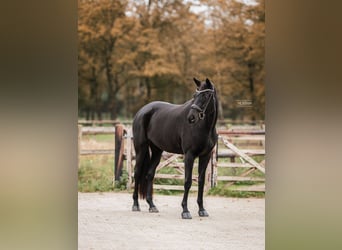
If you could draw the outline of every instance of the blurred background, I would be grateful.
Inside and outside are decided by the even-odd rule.
[[[81,30],[82,25],[87,19],[84,14],[97,10],[106,2],[97,0],[98,7],[89,2],[64,0],[52,1],[6,1],[0,10],[1,25],[4,38],[0,40],[1,68],[1,139],[0,148],[2,153],[0,183],[1,208],[0,249],[77,249],[77,193],[78,189],[77,152],[77,116],[86,117],[85,97],[90,94],[90,82],[85,80],[92,71],[85,69],[91,65],[90,54],[77,51],[93,48],[90,42],[82,43],[82,34],[90,39],[96,33],[100,35],[100,28],[89,29],[87,37]],[[342,174],[340,155],[342,146],[341,119],[341,52],[342,37],[339,31],[341,26],[341,1],[267,1],[266,72],[267,101],[266,106],[267,142],[266,249],[342,249],[341,234],[342,210],[340,178]],[[232,53],[233,45],[226,46],[229,36],[238,35],[226,31],[234,29],[246,35],[246,27],[253,27],[251,31],[256,32],[256,21],[248,26],[239,20],[251,14],[236,15],[235,22],[223,16],[232,17],[222,6],[234,4],[229,2],[209,7],[198,7],[210,5],[204,1],[186,1],[179,5],[190,4],[191,20],[191,32],[196,32],[197,36],[187,36],[190,31],[171,39],[164,37],[162,48],[168,53],[172,52],[165,44],[172,41],[175,46],[177,39],[188,37],[192,39],[189,48],[192,54],[189,75],[181,75],[187,87],[184,96],[193,92],[192,76],[209,77],[217,86],[225,112],[233,112],[235,103],[229,103],[227,98],[233,98],[226,88],[233,88],[232,66],[223,66],[229,59],[231,64],[241,65],[227,55]],[[130,1],[125,7],[122,18],[134,20],[136,29],[142,25],[143,11],[148,9],[148,2]],[[127,101],[122,95],[127,86],[137,86],[139,80],[144,88],[143,78],[134,76],[133,71],[129,75],[136,78],[125,82],[117,94],[116,108],[128,110],[128,106],[119,105],[119,101]],[[105,70],[100,71],[103,63],[98,56],[94,62],[98,83],[106,90]],[[264,10],[250,1],[245,4],[234,3],[243,9]],[[168,93],[172,93],[181,82],[169,80]],[[156,81],[152,81],[151,100],[156,97]],[[155,8],[161,1],[151,3],[149,18]],[[111,60],[124,59],[122,55],[112,54]],[[249,94],[248,83],[244,79],[244,91]],[[216,29],[210,26],[210,20],[217,20]],[[254,51],[259,47],[257,42],[250,42]],[[195,31],[199,22],[202,26],[202,33]],[[211,49],[217,51],[215,65]],[[128,11],[134,5],[143,6],[139,9]],[[219,48],[226,48],[226,54],[220,54]],[[141,101],[147,96],[147,92],[136,100]],[[100,26],[104,26],[100,21],[91,21]],[[249,110],[240,108],[239,115]],[[139,42],[130,33],[131,41]],[[200,43],[203,49],[194,52]],[[129,46],[128,42],[121,42],[121,46]],[[106,91],[99,95],[105,100]],[[101,54],[98,46],[98,50],[92,55]],[[155,57],[157,52],[155,47],[152,52]],[[168,20],[163,13],[161,20]],[[189,27],[184,24],[175,27]],[[113,53],[120,51],[117,46]],[[116,116],[124,115],[124,110]],[[254,92],[259,89],[255,84]],[[265,23],[259,22],[261,28]],[[158,87],[163,85],[159,80]],[[211,38],[211,42],[203,42]],[[212,43],[216,40],[216,48]]]
[[[93,120],[131,120],[138,109],[150,101],[159,100],[180,104],[191,98],[195,88],[192,78],[195,77],[201,80],[208,78],[213,81],[218,92],[220,103],[219,118],[244,121],[253,121],[264,120],[265,115],[264,58],[265,23],[264,0],[234,1],[210,0],[139,0],[135,1],[99,0],[95,1],[78,0],[78,119]]]

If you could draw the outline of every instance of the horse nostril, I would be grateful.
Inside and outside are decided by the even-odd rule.
[[[195,116],[193,115],[191,115],[188,120],[189,120],[190,123],[194,123],[195,121]]]

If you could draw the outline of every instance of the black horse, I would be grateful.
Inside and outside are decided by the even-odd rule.
[[[184,154],[185,172],[184,194],[182,204],[183,209],[182,216],[183,220],[192,218],[187,206],[188,195],[192,182],[192,176],[193,164],[196,157],[199,157],[198,178],[198,196],[197,201],[199,208],[199,216],[204,217],[209,216],[203,205],[203,191],[205,179],[205,172],[209,161],[211,157],[212,150],[217,141],[216,126],[218,105],[215,88],[208,78],[202,82],[194,78],[197,88],[193,98],[182,105],[176,105],[164,102],[152,102],[146,105],[139,110],[136,115],[133,122],[133,137],[136,154],[135,178],[135,184],[133,196],[133,211],[140,211],[138,200],[138,190],[143,199],[145,197],[149,205],[149,212],[159,212],[152,200],[153,181],[157,165],[158,165],[163,151],[179,154]]]

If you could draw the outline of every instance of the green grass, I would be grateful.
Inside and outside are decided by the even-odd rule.
[[[128,178],[128,173],[124,169],[120,180],[113,183],[113,178],[114,174],[113,172],[114,164],[114,160],[113,156],[108,156],[106,155],[102,156],[98,155],[96,156],[81,156],[81,162],[80,167],[78,170],[78,191],[83,192],[102,192],[117,191],[126,190]]]
[[[265,193],[263,192],[245,191],[233,190],[238,187],[237,185],[233,185],[228,188],[225,188],[223,183],[219,183],[218,186],[214,187],[209,190],[208,195],[219,196],[229,197],[244,198],[249,198],[253,197],[258,198],[263,198],[265,197]]]
[[[92,139],[97,141],[98,142],[114,142],[114,134],[97,134],[93,135],[82,135],[82,139],[84,140],[88,140]]]

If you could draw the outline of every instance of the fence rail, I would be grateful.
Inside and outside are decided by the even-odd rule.
[[[217,125],[220,126],[226,127],[227,126],[234,126],[237,130],[238,128],[247,129],[253,129],[256,127],[263,127],[264,125],[264,121],[262,120],[238,120],[224,119],[221,119],[217,120]],[[81,125],[89,125],[93,126],[100,125],[105,125],[105,124],[114,126],[118,124],[130,125],[132,124],[132,120],[113,120],[105,119],[103,120],[78,120],[78,124]]]
[[[82,127],[82,134],[92,135],[97,134],[114,134],[115,132],[115,127]]]
[[[264,162],[260,163],[255,161],[252,156],[265,156],[265,132],[263,124],[262,126],[247,126],[247,130],[242,126],[233,126],[229,129],[218,129],[219,138],[219,142],[215,149],[206,174],[206,190],[217,185],[219,181],[224,182],[227,188],[237,182],[247,181],[256,183],[255,188],[251,187],[242,187],[237,190],[265,192],[265,185],[259,182],[264,182],[266,178],[249,176],[252,172],[259,171],[265,175],[265,169]],[[115,127],[92,127],[79,125],[79,157],[83,155],[102,155],[115,154],[114,179],[118,180],[122,174],[124,160],[126,163],[126,169],[128,173],[128,178],[127,189],[131,188],[133,184],[133,172],[135,160],[135,154],[132,141],[132,132],[130,126],[126,127],[120,123],[116,123]],[[177,161],[184,156],[168,153],[163,153],[161,162],[157,167],[155,179],[173,179],[184,180],[184,163]],[[98,134],[115,134],[114,143],[115,147],[110,149],[80,149],[80,142],[83,135],[95,135]],[[242,149],[235,146],[232,142],[242,142],[244,141],[259,141],[262,148],[246,148]],[[220,175],[218,169],[220,168],[247,169],[237,176],[228,176]],[[154,185],[154,189],[183,190],[184,186],[170,185]],[[159,173],[158,171],[166,167],[173,167],[178,174],[169,174]],[[99,124],[110,123],[115,123],[112,121],[103,121]],[[194,177],[195,184],[192,189],[196,188],[197,177]],[[238,158],[242,162],[235,162]]]

